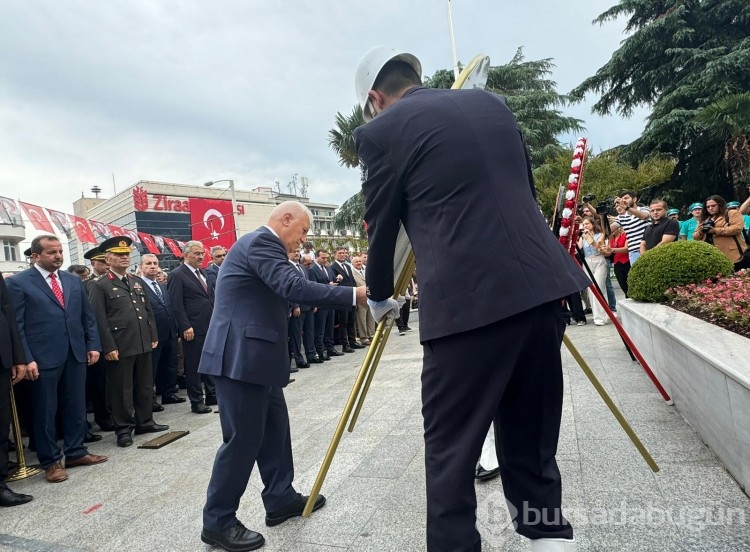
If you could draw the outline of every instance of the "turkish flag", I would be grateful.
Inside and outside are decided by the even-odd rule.
[[[176,242],[172,239],[165,237],[163,239],[166,245],[177,258],[182,258],[183,254],[180,248]]]
[[[122,229],[125,231],[126,235],[132,239],[133,243],[139,244],[141,243],[137,230],[131,229]]]
[[[4,224],[13,225],[21,225],[21,220],[20,213],[14,200],[6,197],[0,197],[0,219]]]
[[[204,253],[204,258],[201,267],[205,269],[211,261],[211,253],[210,255],[211,246],[209,246],[205,243],[203,243]]]
[[[54,230],[49,220],[41,207],[19,201],[19,203],[28,217],[30,221],[36,230],[44,231],[54,235]]]
[[[70,219],[72,222],[79,240],[84,243],[91,243],[96,244],[98,243],[86,219],[73,215],[69,215]]]
[[[161,252],[154,241],[153,237],[149,234],[142,232],[138,232],[140,239],[142,244],[145,245],[149,252],[156,255],[160,255]]]
[[[192,239],[202,242],[210,248],[217,245],[222,246],[227,249],[235,242],[235,222],[233,214],[231,200],[218,200],[198,198],[189,198],[189,205],[191,221]]]
[[[111,237],[112,237],[111,231],[105,224],[89,219],[89,224],[98,240],[103,241]]]
[[[69,237],[72,230],[72,225],[68,219],[68,215],[66,213],[54,210],[47,208],[49,214],[52,221],[59,230],[67,236]]]
[[[128,235],[126,231],[122,228],[114,225],[109,224],[107,227],[110,232],[112,236],[126,236]]]

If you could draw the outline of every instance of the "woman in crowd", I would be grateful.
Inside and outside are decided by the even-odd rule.
[[[735,264],[735,270],[742,268],[742,255],[747,247],[742,233],[744,222],[738,210],[728,210],[726,200],[718,195],[712,195],[706,200],[701,222],[697,227],[693,235],[695,240],[702,240],[714,245],[731,261]]]
[[[582,225],[583,227],[583,232],[578,244],[579,248],[582,248],[586,263],[589,267],[592,273],[601,293],[605,293],[607,266],[606,257],[602,255],[601,250],[605,243],[605,238],[599,226],[598,221],[591,217],[584,217]],[[589,288],[588,293],[595,325],[600,326],[605,325],[607,318],[606,312],[594,295],[593,291]]]
[[[600,250],[606,256],[613,255],[612,260],[615,276],[627,299],[628,295],[628,288],[627,279],[630,268],[627,238],[618,222],[612,222],[610,225],[610,232],[609,241],[607,245]]]

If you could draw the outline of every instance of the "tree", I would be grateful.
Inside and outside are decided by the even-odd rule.
[[[532,167],[538,167],[548,158],[553,157],[565,150],[556,137],[562,134],[581,131],[583,122],[578,119],[564,116],[559,109],[570,101],[567,96],[556,93],[556,83],[548,78],[554,65],[551,58],[526,62],[522,47],[518,49],[509,63],[489,68],[487,89],[506,97],[509,106],[516,116],[530,152]],[[329,131],[329,145],[337,154],[342,165],[355,167],[358,163],[353,137],[354,130],[363,123],[361,106],[356,106],[350,116],[336,114],[336,128]],[[355,221],[361,221],[364,208],[363,198],[359,192],[343,204],[333,221],[334,227],[341,231],[353,228]],[[433,88],[450,88],[454,82],[454,74],[452,70],[440,69],[431,77],[425,78],[424,85]]]
[[[617,113],[628,118],[636,106],[650,106],[651,110],[643,135],[622,149],[623,158],[634,164],[657,151],[678,159],[669,186],[679,188],[696,198],[703,198],[713,193],[732,196],[732,185],[726,171],[715,171],[724,154],[725,141],[694,124],[697,111],[726,96],[750,90],[750,4],[745,0],[622,0],[593,21],[600,24],[625,16],[629,17],[625,30],[629,35],[607,63],[570,93],[571,99],[582,100],[587,93],[594,92],[601,95],[591,111],[601,114]]]

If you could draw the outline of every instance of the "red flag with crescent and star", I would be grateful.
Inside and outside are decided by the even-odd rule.
[[[18,202],[28,217],[30,221],[36,230],[43,231],[53,234],[55,233],[53,228],[49,220],[43,210],[43,208],[35,205],[26,203],[20,201]]]
[[[179,245],[172,239],[165,237],[163,239],[166,245],[177,258],[182,258],[183,254]]]
[[[14,200],[10,198],[0,197],[0,221],[5,224],[14,225],[21,225],[21,220],[20,213]]]
[[[231,201],[197,198],[189,198],[191,230],[192,239],[200,241],[209,248],[218,245],[228,249],[235,241],[235,223]]]
[[[142,232],[138,232],[141,242],[147,248],[149,252],[153,254],[158,255],[162,254],[162,253],[157,246],[153,238],[150,234]]]
[[[68,215],[73,225],[79,240],[84,243],[91,243],[96,244],[98,243],[86,219],[72,215]]]

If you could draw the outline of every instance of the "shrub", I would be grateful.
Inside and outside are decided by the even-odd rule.
[[[639,301],[652,302],[661,302],[666,300],[665,291],[673,287],[703,282],[721,275],[733,275],[733,264],[716,247],[701,241],[679,241],[654,248],[642,255],[632,267],[628,277],[629,297]]]

